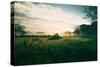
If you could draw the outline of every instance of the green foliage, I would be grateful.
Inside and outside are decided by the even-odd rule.
[[[55,34],[47,39],[51,40],[59,39],[63,38],[59,36],[57,32],[56,34]]]
[[[15,35],[17,36],[20,35],[18,36],[24,35],[28,32],[24,31],[25,27],[20,25],[21,24],[15,24],[14,27],[15,25],[14,29],[15,27]]]
[[[96,22],[92,22],[91,27],[91,32],[93,35],[97,35],[97,22],[95,21]]]
[[[91,19],[91,25],[81,24],[83,25],[81,25],[77,28],[76,29],[74,32],[78,34],[80,34],[90,36],[97,36],[97,7],[95,6],[89,6],[85,8],[84,11],[86,14],[86,16],[84,17]]]
[[[78,25],[75,29],[74,33],[80,34],[78,33],[80,33],[79,29],[80,31],[80,27]]]
[[[95,20],[97,20],[97,7],[95,6],[89,6],[87,7],[86,7],[84,11],[86,14],[86,18],[89,18],[94,21]]]
[[[91,35],[90,30],[90,25],[87,25],[84,24],[80,25],[80,30],[83,35]]]
[[[97,36],[97,22],[94,22],[90,25],[83,24],[81,25],[77,28],[76,29],[74,32],[74,33],[81,34],[85,36]]]

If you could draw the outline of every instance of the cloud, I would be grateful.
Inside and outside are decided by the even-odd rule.
[[[15,5],[15,13],[16,11],[17,15],[15,15],[15,23],[19,23],[16,21],[20,20],[20,24],[24,25],[26,28],[25,30],[33,33],[36,32],[43,32],[54,33],[61,32],[70,31],[74,31],[74,29],[76,26],[77,25],[84,24],[82,23],[88,24],[88,21],[83,19],[81,19],[83,18],[73,13],[65,11],[59,7],[55,7],[51,5],[43,4],[36,4],[29,2],[16,2]]]

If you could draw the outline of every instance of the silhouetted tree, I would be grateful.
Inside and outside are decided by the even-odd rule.
[[[56,33],[47,39],[52,40],[59,39],[63,38],[59,36],[58,33]]]
[[[20,25],[21,24],[15,24],[14,27],[15,25],[14,29],[15,27],[15,35],[20,35],[21,36],[26,34],[28,32],[24,31],[25,27]]]
[[[97,33],[97,7],[95,6],[89,6],[85,8],[84,12],[86,13],[86,17],[91,19],[91,23],[92,21],[90,28],[89,29],[89,33],[93,36],[94,34],[94,37]]]
[[[91,34],[90,31],[90,25],[89,25],[84,24],[80,25],[80,33],[84,35],[90,35]]]
[[[85,18],[89,18],[93,21],[91,22],[96,21],[97,21],[97,7],[95,6],[87,6],[89,7],[85,7],[84,11],[86,15]]]
[[[97,22],[95,21],[96,22],[92,22],[91,25],[91,34],[93,35],[97,35]]]
[[[85,18],[91,19],[91,25],[89,25],[83,24],[76,28],[76,30],[74,32],[78,34],[89,35],[95,36],[97,33],[97,7],[95,6],[89,6],[85,8],[84,11],[86,15],[85,14]]]
[[[74,33],[80,34],[80,27],[78,25],[75,29]]]
[[[14,26],[14,33],[17,37],[18,34],[19,36],[24,35],[27,33],[24,29],[25,29],[25,27],[19,24],[15,24],[17,23],[14,21],[16,19],[15,16],[21,16],[21,17],[25,16],[23,13],[17,12],[14,10],[14,2],[12,2],[11,5],[11,21],[12,29]],[[18,19],[17,22],[19,22]]]

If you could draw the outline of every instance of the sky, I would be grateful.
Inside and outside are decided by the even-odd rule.
[[[43,33],[47,34],[62,33],[68,31],[73,32],[78,25],[84,24],[88,24],[92,23],[88,20],[90,19],[84,19],[85,15],[85,13],[83,11],[86,6],[73,5],[61,4],[55,4],[45,3],[41,3],[25,2],[15,2],[14,7],[15,16],[13,17],[15,18],[14,22],[17,24],[19,24],[25,27],[25,29],[24,30],[32,34],[37,34],[41,32],[45,32]]]

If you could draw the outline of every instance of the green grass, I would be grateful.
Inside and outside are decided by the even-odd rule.
[[[34,64],[39,64],[52,63],[67,62],[71,62],[86,61],[92,61],[97,59],[97,46],[96,39],[92,38],[76,37],[64,37],[61,39],[49,40],[48,37],[16,37],[15,40],[15,49],[14,47],[15,52],[14,56],[15,60],[15,65],[19,65]]]

